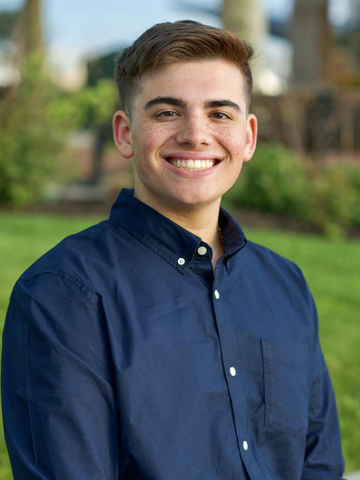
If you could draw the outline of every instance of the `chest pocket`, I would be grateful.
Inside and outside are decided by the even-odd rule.
[[[302,435],[306,432],[308,421],[309,389],[309,374],[310,356],[308,348],[305,345],[295,342],[271,339],[261,339],[262,345],[264,372],[265,408],[265,425],[273,429],[289,435],[296,436]]]

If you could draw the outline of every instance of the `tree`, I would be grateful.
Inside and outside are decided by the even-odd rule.
[[[263,67],[261,53],[264,46],[266,36],[268,32],[268,23],[263,2],[263,0],[223,0],[222,18],[225,28],[237,34],[251,44],[255,51],[255,57],[260,54],[253,63],[252,68],[254,79],[254,87],[257,88],[257,82],[261,77],[261,72]]]
[[[261,48],[264,38],[268,31],[268,26],[263,3],[263,0],[223,0],[222,18],[224,23],[225,28],[237,34],[248,42],[256,49]]]
[[[18,67],[21,72],[21,80],[19,84],[13,84],[6,92],[0,104],[0,203],[10,205],[24,205],[33,203],[41,194],[41,187],[44,181],[52,173],[56,171],[58,156],[64,146],[64,128],[53,115],[53,105],[58,93],[45,74],[44,65],[44,49],[40,11],[41,7],[40,0],[28,0],[18,18],[14,33],[14,38],[17,45],[19,54],[17,59]]]
[[[5,10],[0,12],[0,39],[9,39],[11,36],[16,23],[18,18],[19,13],[17,10],[13,10],[9,11]]]
[[[330,38],[330,32],[328,18],[328,0],[296,0],[293,19],[292,34],[292,38],[294,49],[294,64],[293,83],[296,85],[307,85],[311,86],[328,79],[328,69]]]
[[[44,54],[44,48],[43,33],[41,11],[41,0],[27,0],[20,14],[17,31],[17,35],[22,46],[24,57],[25,57],[29,54],[35,54],[39,55]]]

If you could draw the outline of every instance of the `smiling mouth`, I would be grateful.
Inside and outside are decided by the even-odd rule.
[[[215,164],[219,163],[219,160],[209,159],[202,160],[196,159],[172,159],[171,157],[165,158],[169,163],[178,168],[186,170],[206,170],[212,168]]]

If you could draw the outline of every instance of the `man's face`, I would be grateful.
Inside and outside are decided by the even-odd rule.
[[[247,115],[245,80],[237,67],[223,60],[205,60],[207,61],[177,63],[166,65],[144,75],[141,80],[140,90],[134,101],[131,120],[122,112],[116,112],[114,119],[114,134],[115,142],[121,153],[129,159],[133,155],[135,182],[135,196],[145,203],[166,215],[169,211],[178,212],[210,205],[219,205],[221,197],[235,182],[240,172],[243,162],[250,160],[256,145],[257,124],[254,115]]]

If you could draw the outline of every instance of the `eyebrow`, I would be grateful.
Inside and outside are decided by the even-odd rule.
[[[159,96],[147,102],[144,107],[145,111],[149,109],[155,105],[164,104],[170,105],[181,108],[185,108],[187,105],[187,103],[180,99],[173,97]],[[238,111],[242,111],[238,104],[229,100],[212,100],[205,102],[205,108],[213,108],[230,107]]]
[[[166,104],[171,105],[176,107],[185,108],[187,104],[181,100],[173,97],[161,97],[159,96],[149,101],[145,104],[144,109],[147,110],[151,108],[152,106],[160,104]]]
[[[205,102],[206,109],[207,108],[213,108],[230,107],[238,111],[241,111],[241,109],[239,105],[229,100],[212,100],[214,101],[209,101]]]

